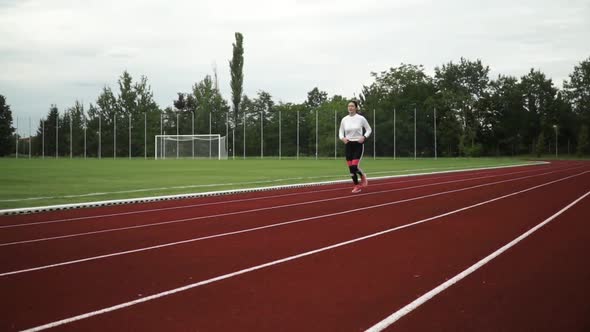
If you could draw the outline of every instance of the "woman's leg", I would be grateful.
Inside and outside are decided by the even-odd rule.
[[[345,152],[347,164],[349,168],[350,175],[352,179],[354,184],[357,185],[359,184],[357,172],[358,168],[356,165],[353,165],[354,160],[353,160],[355,153],[355,147],[356,149],[355,143],[357,142],[348,142],[345,146]]]
[[[365,186],[367,185],[366,177],[364,176],[363,172],[360,167],[360,163],[362,159],[362,157],[364,153],[364,144],[356,142],[352,152],[351,168],[351,173],[355,172],[355,177],[357,177],[357,182],[356,180],[355,184],[358,184],[358,176],[360,176],[361,177],[362,185]]]

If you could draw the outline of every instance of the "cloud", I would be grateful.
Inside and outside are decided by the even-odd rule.
[[[402,63],[423,64],[429,73],[435,67],[460,57],[479,58],[492,68],[492,78],[499,73],[522,76],[532,67],[541,69],[558,84],[565,78],[577,63],[590,55],[590,44],[586,41],[590,31],[590,2],[583,0],[568,1],[567,6],[556,1],[508,0],[485,2],[463,0],[445,1],[423,0],[371,1],[345,0],[219,0],[213,1],[165,0],[52,0],[2,1],[0,5],[0,69],[0,93],[5,94],[14,111],[27,116],[43,117],[52,102],[63,108],[72,105],[76,99],[93,102],[104,85],[114,86],[122,70],[128,70],[136,80],[143,74],[148,77],[158,103],[163,107],[170,105],[177,92],[190,90],[193,84],[212,72],[213,62],[217,65],[222,93],[229,99],[229,67],[235,31],[243,32],[245,39],[245,93],[252,95],[262,89],[270,92],[276,100],[302,102],[314,85],[335,95],[351,96],[371,80],[369,72],[379,72]]]

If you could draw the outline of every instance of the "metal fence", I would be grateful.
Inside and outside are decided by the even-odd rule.
[[[173,114],[161,112],[147,113],[137,116],[121,114],[108,117],[100,115],[90,119],[85,115],[76,120],[68,113],[61,114],[53,121],[43,118],[35,124],[30,117],[15,117],[14,158],[154,158],[154,139],[156,135],[179,135],[218,134],[225,137],[225,143],[228,159],[253,158],[342,158],[345,149],[338,137],[339,122],[348,112],[340,110],[279,111],[275,112],[243,113],[232,122],[230,113],[217,114],[213,113],[201,114],[177,112]],[[456,153],[456,146],[440,146],[436,109],[413,109],[378,111],[372,110],[363,113],[372,127],[373,133],[365,145],[365,158],[387,157],[392,158],[437,158],[441,155],[452,156]],[[572,152],[574,147],[566,140],[559,141],[559,133],[556,127],[555,143],[551,138],[547,139],[547,153],[563,154]]]

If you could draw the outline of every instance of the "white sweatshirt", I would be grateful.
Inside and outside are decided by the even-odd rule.
[[[365,131],[364,137],[368,138],[372,132],[371,128],[365,117],[359,114],[356,114],[352,116],[348,115],[343,118],[340,125],[339,134],[339,138],[342,139],[345,137],[350,141],[358,141],[363,135],[363,127]]]

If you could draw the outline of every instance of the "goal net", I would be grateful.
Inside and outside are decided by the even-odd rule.
[[[178,159],[182,158],[187,159],[227,159],[226,137],[218,134],[212,135],[155,135],[155,159]]]

